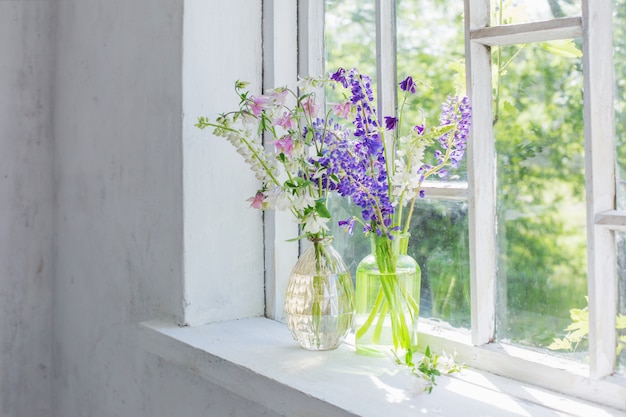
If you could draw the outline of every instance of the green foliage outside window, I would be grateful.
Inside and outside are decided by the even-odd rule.
[[[570,310],[581,305],[587,292],[586,271],[586,240],[584,228],[585,175],[584,171],[582,67],[580,40],[574,40],[496,48],[492,49],[494,80],[494,129],[498,159],[498,218],[499,249],[500,289],[498,293],[499,314],[506,316],[498,324],[504,338],[529,346],[547,347],[557,338],[565,337],[563,329],[571,323]],[[464,80],[463,2],[454,0],[396,0],[398,21],[397,50],[398,80],[410,75],[422,83],[413,102],[406,105],[414,110],[404,113],[419,122],[424,118],[431,121],[438,117],[438,103],[455,88],[454,80]],[[467,203],[447,202],[426,199],[418,202],[412,223],[410,247],[422,270],[422,314],[446,321],[457,327],[470,327],[469,266]],[[326,0],[326,10],[329,15],[341,14],[343,21],[326,27],[326,68],[329,72],[339,67],[356,67],[375,76],[375,9],[373,0]],[[622,210],[626,204],[626,64],[626,0],[616,0],[614,4],[616,91],[616,131],[618,159],[618,177],[622,179]],[[547,0],[553,17],[580,14],[580,3],[569,0]],[[512,23],[514,16],[502,13],[503,24]],[[466,174],[462,171],[456,181],[466,181]],[[500,17],[495,9],[494,22]],[[549,316],[556,320],[539,319]]]

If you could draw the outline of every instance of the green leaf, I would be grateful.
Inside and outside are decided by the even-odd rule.
[[[309,185],[309,181],[306,180],[299,177],[295,177],[293,178],[288,180],[284,183],[287,187],[295,189],[307,187]]]
[[[293,242],[301,240],[307,238],[308,234],[298,235],[297,237],[286,240],[286,242]]]
[[[566,338],[561,339],[555,338],[554,338],[552,343],[548,346],[548,349],[555,350],[570,350],[572,346],[570,341]]]
[[[315,209],[319,216],[323,218],[327,218],[330,219],[331,215],[326,206],[326,198],[322,198],[315,201]]]
[[[578,58],[582,57],[582,51],[579,50],[576,45],[572,40],[562,40],[558,41],[554,41],[542,43],[542,48],[547,51],[556,55],[561,56],[567,58]]]

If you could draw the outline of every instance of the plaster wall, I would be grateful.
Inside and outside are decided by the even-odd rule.
[[[228,61],[205,59],[201,70],[211,82],[204,85],[211,108],[219,106],[221,94],[211,94],[216,86],[228,83],[240,67],[260,80],[261,1],[219,0],[208,2],[168,0],[20,0],[0,2],[0,303],[0,417],[225,416],[275,417],[266,409],[145,352],[137,337],[138,322],[156,318],[184,322],[185,217],[184,196],[184,165],[183,126],[186,112],[194,119],[193,110],[184,99],[185,89],[193,89],[192,83],[185,84],[183,51],[193,39],[184,37],[187,9],[205,14],[206,21],[196,20],[196,24],[212,25],[201,49],[208,54],[221,48],[225,38],[232,37]],[[202,178],[203,189],[222,191],[224,180],[213,175],[230,161],[211,158]],[[245,242],[237,248],[254,253],[238,267],[261,271],[253,278],[262,285],[262,255],[257,243]],[[262,303],[256,301],[248,312],[240,299],[234,306],[226,300],[220,306],[221,318],[262,313]],[[224,206],[235,196],[246,212],[243,224],[262,234],[260,215],[246,208],[240,193],[226,192]],[[223,224],[224,210],[218,206],[204,216],[209,228]],[[224,299],[225,293],[206,290],[211,303]],[[210,256],[209,260],[223,262],[226,257]],[[253,182],[246,178],[247,187],[253,189]]]
[[[262,408],[191,374],[188,370],[176,368],[146,354],[137,339],[137,323],[157,317],[182,321],[185,259],[183,193],[183,115],[193,110],[184,107],[183,50],[188,47],[183,35],[187,19],[194,2],[166,0],[58,0],[57,60],[55,84],[55,175],[57,179],[57,259],[54,320],[55,416],[271,416]],[[204,24],[216,26],[203,41],[206,54],[217,48],[231,32],[244,30],[236,21],[250,22],[250,12],[260,24],[260,2],[223,0],[204,3]],[[241,43],[231,47],[232,62],[212,61],[203,69],[206,78],[214,80],[207,87],[225,83],[220,77],[245,56],[261,56]],[[224,186],[215,178],[207,176],[209,190]],[[205,220],[216,226],[224,220],[208,215]],[[255,38],[255,27],[246,27],[249,38]],[[222,100],[208,91],[208,100]]]
[[[53,245],[53,194],[52,76],[54,61],[53,56],[53,3],[48,1],[0,1],[0,416],[49,416],[52,398],[52,326],[54,266]]]

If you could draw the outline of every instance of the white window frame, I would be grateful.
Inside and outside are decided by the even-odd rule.
[[[473,114],[472,142],[468,149],[470,238],[470,264],[472,288],[472,343],[479,346],[487,344],[494,339],[496,265],[495,182],[495,144],[492,125],[491,60],[490,47],[582,37],[583,43],[584,108],[588,247],[588,285],[590,318],[589,377],[597,381],[614,373],[616,340],[615,321],[617,310],[617,274],[614,230],[623,230],[626,213],[615,211],[615,144],[613,106],[612,21],[612,5],[610,0],[583,1],[582,17],[561,18],[548,21],[491,27],[489,0],[465,0],[466,25],[465,29],[468,91],[472,100]]]
[[[625,408],[626,383],[622,377],[614,376],[616,339],[615,326],[617,291],[616,253],[614,232],[626,230],[626,213],[615,210],[615,144],[614,140],[612,40],[610,0],[583,0],[582,16],[503,26],[491,26],[489,0],[465,0],[465,26],[467,90],[472,102],[473,118],[471,138],[468,148],[468,183],[459,185],[435,184],[428,190],[435,198],[468,201],[469,219],[471,299],[471,332],[442,327],[439,323],[424,320],[420,322],[421,341],[437,350],[455,351],[462,362],[474,367],[621,409]],[[588,282],[590,322],[589,366],[510,345],[495,343],[496,293],[496,190],[495,141],[492,125],[492,98],[491,47],[572,38],[583,38],[585,147],[587,175]],[[380,114],[394,114],[396,103],[395,12],[395,0],[376,0],[377,22],[377,77]],[[301,0],[299,4],[300,75],[320,75],[323,70],[323,1]]]

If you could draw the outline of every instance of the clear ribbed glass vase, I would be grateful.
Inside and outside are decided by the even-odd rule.
[[[310,350],[330,350],[338,347],[352,328],[354,313],[354,287],[350,273],[340,254],[332,246],[332,236],[318,239],[310,239],[311,245],[302,253],[292,271],[288,285],[285,301],[285,309],[287,324],[295,340],[304,348]]]
[[[356,277],[356,298],[355,337],[356,351],[364,355],[382,356],[392,352],[399,357],[411,352],[411,348],[417,345],[417,331],[419,311],[421,272],[418,263],[407,254],[409,233],[394,235],[394,240],[385,235],[371,237],[371,254],[365,257],[357,266]]]

